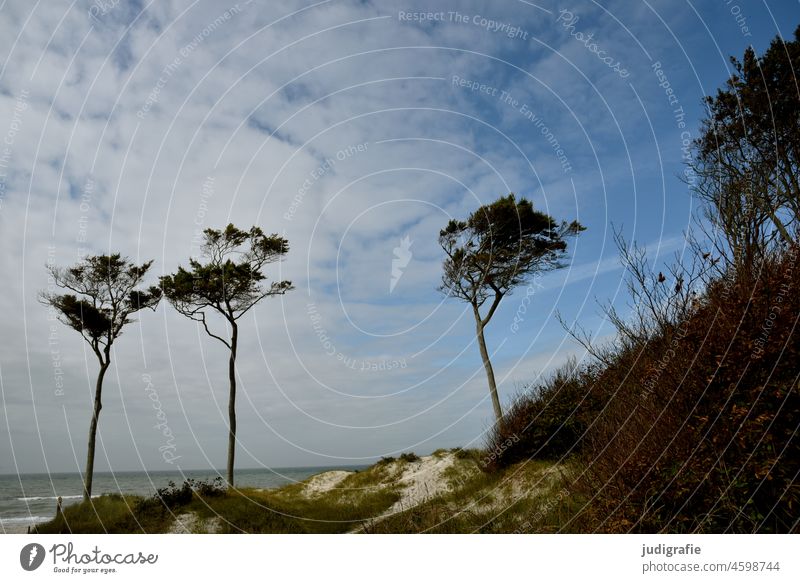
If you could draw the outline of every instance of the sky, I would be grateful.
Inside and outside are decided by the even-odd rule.
[[[598,304],[629,305],[612,229],[646,247],[654,269],[685,251],[685,236],[699,208],[682,176],[687,146],[697,135],[705,95],[714,94],[732,72],[729,57],[752,45],[760,54],[777,34],[789,38],[800,21],[798,2],[690,1],[461,2],[365,1],[54,1],[0,0],[0,318],[0,473],[82,471],[98,363],[78,333],[51,319],[36,295],[48,287],[46,265],[71,265],[87,254],[119,252],[138,263],[153,259],[148,284],[199,254],[198,236],[207,228],[256,226],[287,238],[291,248],[285,260],[266,269],[269,280],[291,280],[296,288],[285,296],[266,298],[240,322],[237,468],[364,464],[409,450],[423,455],[441,447],[480,447],[492,422],[492,410],[469,307],[438,292],[443,254],[436,237],[443,226],[512,191],[561,221],[577,219],[588,229],[570,244],[566,268],[532,279],[503,300],[486,333],[503,403],[572,357],[588,358],[557,321],[556,314],[606,340],[612,332]],[[155,312],[141,313],[116,342],[104,389],[95,471],[224,468],[227,443],[227,349],[163,301]]]

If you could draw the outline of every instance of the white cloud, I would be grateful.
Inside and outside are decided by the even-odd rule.
[[[46,310],[35,300],[44,285],[49,245],[60,265],[74,262],[84,245],[90,253],[117,249],[137,260],[154,259],[153,278],[187,262],[197,229],[233,223],[287,234],[292,248],[286,261],[269,269],[269,276],[294,280],[297,290],[259,306],[242,331],[240,433],[248,465],[299,465],[381,455],[415,447],[422,451],[479,440],[491,415],[469,314],[437,293],[441,256],[436,237],[449,216],[464,217],[481,203],[512,190],[562,219],[578,216],[591,228],[582,239],[572,271],[548,277],[553,292],[567,283],[571,305],[579,306],[587,294],[615,293],[615,284],[593,279],[616,268],[608,244],[607,217],[638,227],[629,236],[658,243],[654,225],[672,236],[685,225],[651,215],[661,208],[661,160],[654,156],[656,140],[672,135],[672,119],[654,116],[655,141],[630,85],[597,66],[596,57],[553,24],[554,16],[525,3],[459,2],[456,11],[521,26],[531,37],[513,40],[469,22],[422,25],[399,21],[398,11],[427,10],[427,4],[410,2],[238,2],[119,3],[92,20],[89,2],[53,7],[7,1],[0,12],[0,141],[8,130],[21,94],[26,95],[0,197],[0,269],[8,275],[0,305],[4,317],[0,363],[11,441],[0,438],[0,460],[10,459],[11,445],[27,471],[41,470],[45,460],[56,470],[80,470],[91,383],[97,368],[74,332],[62,326],[56,329],[66,385],[65,396],[56,398]],[[144,371],[152,375],[188,467],[224,464],[225,349],[165,305],[133,324],[119,341],[100,425],[107,457],[118,467],[163,469],[141,381]],[[531,347],[529,337],[508,338],[497,366],[508,382],[562,361],[570,350],[557,334]],[[617,23],[587,6],[582,13],[611,51],[629,58],[633,82],[649,108],[663,105],[648,76],[647,62]],[[573,165],[566,174],[549,144],[515,109],[490,96],[472,94],[451,84],[453,74],[508,90],[544,117]],[[394,292],[388,293],[393,249],[404,235],[413,239],[413,256]],[[326,354],[308,316],[308,302],[316,304],[343,360]],[[347,366],[403,358],[407,367],[370,373]],[[625,9],[614,12],[634,29],[650,15]],[[560,296],[542,293],[541,314],[549,314]],[[653,40],[662,53],[671,47],[662,30]],[[674,142],[665,143],[664,158],[674,160]],[[512,301],[499,320],[514,314]],[[505,337],[498,320],[495,341]],[[685,104],[698,95],[685,90]],[[212,176],[213,193],[203,189]]]

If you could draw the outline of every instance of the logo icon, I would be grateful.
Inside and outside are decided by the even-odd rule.
[[[37,543],[30,543],[23,547],[20,553],[20,563],[23,569],[27,571],[33,571],[40,567],[45,558],[45,550],[43,546]]]
[[[390,284],[389,289],[389,293],[391,294],[399,281],[403,274],[403,270],[407,267],[412,257],[412,253],[410,248],[413,243],[407,234],[400,242],[400,244],[393,249],[393,254]]]

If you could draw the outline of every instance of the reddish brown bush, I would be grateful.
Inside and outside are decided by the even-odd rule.
[[[796,248],[764,262],[759,273],[735,273],[712,283],[687,320],[662,327],[658,335],[640,346],[630,347],[600,373],[594,385],[606,406],[592,425],[581,445],[581,456],[587,469],[578,485],[591,502],[585,511],[598,531],[675,532],[797,532],[800,488],[796,483],[800,466],[800,396],[797,389],[800,370],[800,331],[797,326],[800,315],[800,256]]]

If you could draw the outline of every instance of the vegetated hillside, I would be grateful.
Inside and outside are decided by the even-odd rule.
[[[597,353],[597,362],[581,368],[574,363],[517,399],[490,439],[489,448],[501,452],[492,463],[501,468],[524,459],[560,459],[571,455],[581,467],[568,489],[586,501],[566,527],[595,532],[798,532],[800,454],[798,377],[800,373],[800,250],[796,244],[765,256],[753,269],[730,269],[708,281],[704,292],[692,297],[683,310],[670,311],[663,301],[651,305],[655,315],[646,326],[623,327],[621,339],[612,347]],[[670,286],[678,284],[656,280],[654,285]]]
[[[564,483],[572,470],[570,466],[538,461],[523,462],[501,470],[487,471],[488,453],[482,450],[437,450],[430,457],[404,454],[397,459],[385,458],[363,472],[331,471],[313,476],[302,482],[271,490],[245,489],[228,492],[221,483],[189,482],[164,488],[152,497],[106,495],[65,508],[62,515],[36,528],[37,533],[390,533],[555,532],[580,509],[579,500],[564,489]]]

